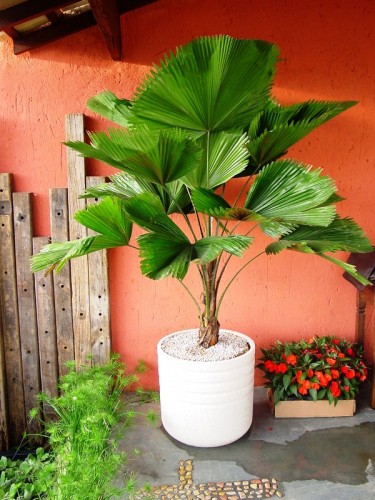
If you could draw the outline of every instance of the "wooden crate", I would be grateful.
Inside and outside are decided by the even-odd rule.
[[[356,400],[339,400],[336,405],[330,404],[328,400],[313,401],[303,400],[280,401],[275,406],[273,398],[273,393],[269,389],[268,394],[269,403],[275,418],[310,418],[331,417],[354,416],[356,409]]]

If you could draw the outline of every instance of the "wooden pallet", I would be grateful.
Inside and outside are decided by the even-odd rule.
[[[86,229],[79,225],[72,217],[76,210],[84,208],[87,202],[77,197],[85,188],[105,181],[99,177],[86,177],[85,162],[75,151],[68,150],[68,188],[50,189],[50,209],[51,237],[33,237],[33,227],[31,193],[13,193],[11,174],[0,174],[0,306],[0,444],[2,451],[20,443],[24,430],[31,434],[40,432],[40,423],[29,421],[28,413],[36,405],[36,395],[41,391],[51,395],[57,395],[57,378],[66,372],[65,362],[74,359],[77,365],[97,364],[109,361],[110,349],[110,324],[107,258],[105,251],[77,259],[57,274],[45,276],[43,271],[32,275],[28,259],[50,241],[65,241],[86,236]],[[84,115],[67,115],[67,140],[84,140]]]

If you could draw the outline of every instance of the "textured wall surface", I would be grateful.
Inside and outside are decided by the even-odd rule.
[[[87,98],[102,90],[109,89],[124,97],[130,97],[151,64],[159,61],[163,54],[199,35],[225,33],[233,36],[265,39],[279,44],[282,54],[275,84],[274,94],[283,104],[311,99],[358,100],[359,104],[314,132],[290,150],[289,155],[324,169],[335,178],[341,195],[347,200],[340,204],[340,215],[349,214],[358,221],[375,242],[373,216],[375,209],[374,185],[375,121],[375,68],[373,63],[375,4],[372,0],[351,1],[249,0],[186,0],[182,2],[160,0],[154,4],[125,15],[122,19],[124,58],[120,63],[111,60],[99,30],[95,27],[15,58],[9,39],[2,35],[0,41],[0,172],[13,172],[16,190],[34,192],[35,235],[48,235],[48,192],[49,188],[66,186],[66,151],[63,145],[65,114],[86,112],[88,129],[101,129],[107,124],[84,109]],[[221,311],[221,325],[250,335],[260,348],[277,339],[287,340],[332,333],[353,338],[355,319],[355,289],[342,278],[340,270],[322,259],[285,252],[281,256],[263,257],[247,268],[234,284]],[[151,386],[157,387],[156,341],[166,333],[197,325],[196,312],[180,285],[170,280],[154,282],[142,277],[138,268],[138,258],[129,248],[110,252],[111,302],[113,345],[131,367],[140,357],[149,363],[151,369],[145,381]],[[89,175],[112,173],[112,168],[89,162]],[[196,285],[196,277],[193,271],[191,284]]]

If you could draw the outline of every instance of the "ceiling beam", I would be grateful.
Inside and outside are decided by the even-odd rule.
[[[117,61],[121,60],[122,50],[122,42],[119,10],[117,4],[116,0],[88,0],[94,17],[98,25],[104,36],[104,38],[113,60]]]
[[[42,29],[37,30],[31,33],[18,38],[14,40],[14,53],[17,55],[34,49],[62,38],[68,35],[81,31],[81,30],[96,25],[95,20],[91,11],[87,11],[79,15],[73,16],[72,18],[68,19],[61,18],[51,25]]]
[[[73,3],[72,0],[68,1],[44,0],[39,0],[36,2],[27,1],[4,10],[0,11],[0,31],[5,31],[9,28],[22,23],[39,16],[45,15],[60,8]]]
[[[53,21],[51,25],[29,33],[23,34],[17,32],[11,27],[41,15],[50,15],[54,18],[53,12],[64,6],[72,4],[72,0],[65,2],[49,0],[40,0],[34,2],[28,1],[0,12],[0,26],[7,20],[7,29],[1,28],[14,40],[14,53],[17,55],[21,54],[80,31],[95,25],[96,20],[91,10],[72,16],[62,16]],[[118,0],[117,5],[119,16],[125,13],[147,5],[158,0]],[[121,32],[120,35],[120,43],[115,41],[114,54],[111,49],[111,55],[117,57],[121,58]],[[111,28],[110,20],[105,22],[109,23],[109,32],[116,41],[115,31],[117,28]],[[102,0],[101,4],[112,3],[112,0]],[[105,10],[102,15],[103,19],[105,20]]]

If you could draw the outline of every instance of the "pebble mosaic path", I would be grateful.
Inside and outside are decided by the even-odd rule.
[[[180,461],[178,471],[179,483],[171,486],[166,485],[151,487],[137,493],[132,500],[158,499],[159,500],[231,500],[260,499],[275,497],[284,497],[283,493],[278,488],[278,483],[276,479],[268,479],[268,478],[226,482],[212,482],[195,484],[192,477],[193,469],[193,460],[187,460],[185,461]]]

